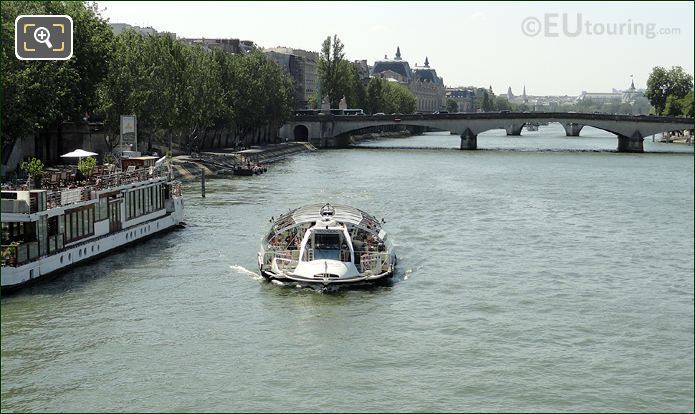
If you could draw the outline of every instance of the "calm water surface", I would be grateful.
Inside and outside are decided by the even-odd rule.
[[[78,268],[55,280],[2,300],[2,411],[693,411],[693,210],[693,147],[644,142],[648,154],[615,154],[616,138],[587,127],[579,138],[567,138],[558,124],[519,138],[492,131],[478,137],[479,152],[457,151],[458,137],[436,134],[363,143],[366,148],[308,153],[274,165],[265,176],[208,180],[205,200],[194,183],[187,186],[186,215],[188,227]],[[255,267],[256,252],[270,217],[306,203],[327,201],[354,205],[384,219],[398,249],[399,271],[393,286],[327,294],[270,285],[258,279]]]

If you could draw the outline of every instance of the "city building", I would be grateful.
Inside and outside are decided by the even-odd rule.
[[[352,62],[352,64],[356,70],[360,79],[364,85],[368,84],[370,77],[371,67],[368,65],[367,60],[356,60]]]
[[[263,53],[270,59],[276,62],[289,74],[293,81],[294,87],[295,109],[308,109],[309,98],[317,95],[318,89],[318,66],[319,58],[318,53],[304,50],[285,47],[266,48]]]
[[[215,38],[211,39],[201,38],[182,38],[181,40],[190,45],[196,45],[208,50],[218,49],[228,53],[237,54],[247,53],[257,49],[256,44],[252,41],[248,40]]]
[[[421,112],[434,112],[446,109],[446,92],[443,79],[437,75],[436,70],[430,66],[428,58],[426,56],[424,66],[418,66],[417,64],[411,69],[409,62],[402,59],[399,46],[393,59],[389,59],[386,55],[383,60],[377,60],[372,69],[371,76],[395,81],[405,86],[416,95],[416,111]]]
[[[486,88],[480,87],[469,86],[465,87],[458,87],[446,88],[446,99],[455,101],[457,105],[457,112],[475,112],[481,109],[485,94],[487,93],[489,101],[492,101],[495,96],[492,90],[492,87]]]
[[[575,96],[566,95],[562,96],[546,95],[529,95],[527,94],[525,85],[524,84],[522,95],[518,96],[514,95],[511,87],[508,88],[506,97],[510,104],[519,105],[525,105],[526,109],[532,111],[556,111],[562,105],[574,105],[576,100]]]
[[[625,90],[613,89],[612,92],[600,93],[594,93],[583,91],[576,99],[576,103],[587,102],[598,104],[611,104],[609,103],[630,105],[631,109],[630,113],[635,115],[640,114],[648,114],[651,108],[651,104],[644,94],[645,90],[636,88],[634,84],[634,80],[632,80],[629,88]]]
[[[136,25],[132,25],[125,23],[108,23],[109,27],[112,29],[113,33],[117,35],[121,33],[126,30],[133,30],[143,35],[155,35],[160,34],[167,35],[175,39],[177,34],[169,32],[159,32],[152,27],[141,27]]]

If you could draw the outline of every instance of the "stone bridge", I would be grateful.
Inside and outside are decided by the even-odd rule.
[[[523,126],[528,123],[558,122],[564,126],[567,136],[578,136],[582,128],[587,125],[616,134],[618,138],[617,151],[622,152],[643,152],[643,143],[644,137],[663,132],[692,130],[695,122],[692,118],[676,117],[642,116],[603,114],[542,112],[522,113],[515,112],[501,113],[489,113],[471,113],[361,116],[357,115],[344,116],[322,115],[296,116],[279,129],[279,137],[285,140],[306,141],[320,147],[331,147],[346,146],[349,142],[349,135],[356,134],[378,127],[391,128],[398,126],[407,126],[433,130],[448,131],[461,137],[461,149],[472,150],[477,149],[477,136],[482,132],[493,129],[505,129],[508,135],[520,135]]]

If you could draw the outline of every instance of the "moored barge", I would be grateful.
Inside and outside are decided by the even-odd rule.
[[[98,166],[84,181],[75,182],[75,171],[57,171],[45,173],[44,188],[33,190],[26,187],[2,187],[2,245],[1,290],[3,294],[9,293],[59,271],[108,253],[116,249],[173,228],[183,223],[183,203],[180,181],[173,180],[171,170],[162,160],[155,165],[145,166],[132,163],[123,171],[112,165]]]

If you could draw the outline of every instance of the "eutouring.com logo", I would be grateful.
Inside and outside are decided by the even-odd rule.
[[[530,16],[525,18],[521,23],[521,30],[524,35],[531,37],[541,36],[548,37],[609,36],[639,36],[649,39],[653,39],[661,35],[681,35],[681,28],[657,28],[655,23],[634,22],[630,19],[623,22],[617,23],[594,22],[584,18],[581,12],[573,15],[566,13],[544,13],[541,18]]]
[[[21,60],[67,60],[71,58],[73,53],[73,22],[71,17],[66,15],[21,15],[15,19],[15,56]]]

